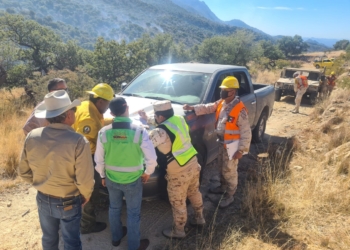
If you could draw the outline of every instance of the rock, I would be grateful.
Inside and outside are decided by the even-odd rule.
[[[303,169],[303,167],[299,166],[295,166],[293,167],[294,169],[299,171]]]
[[[336,110],[336,108],[334,107],[332,107],[330,108],[329,109],[330,112],[335,112]]]
[[[257,155],[259,158],[268,158],[269,154],[267,153],[261,153]]]
[[[8,202],[7,205],[7,207],[11,207],[12,203],[13,202]]]

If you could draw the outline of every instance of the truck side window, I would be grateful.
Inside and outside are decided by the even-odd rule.
[[[238,72],[234,74],[234,75],[237,79],[239,83],[240,87],[239,92],[238,90],[238,95],[241,96],[248,94],[250,94],[250,88],[249,83],[247,79],[246,74],[243,72]]]

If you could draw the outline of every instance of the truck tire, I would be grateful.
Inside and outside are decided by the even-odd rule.
[[[320,66],[318,64],[315,66],[317,70],[318,68],[319,70]]]
[[[311,105],[315,105],[317,102],[317,93],[311,93],[309,99],[310,97],[310,103]]]
[[[252,138],[253,142],[257,143],[261,143],[263,140],[264,135],[265,133],[267,118],[267,112],[265,111],[264,110],[261,114],[261,115],[255,128],[253,129],[252,134]]]
[[[282,96],[282,91],[280,90],[276,90],[275,93],[275,101],[280,101]]]

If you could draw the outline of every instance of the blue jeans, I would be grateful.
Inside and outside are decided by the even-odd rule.
[[[81,197],[79,196],[71,198],[58,199],[50,197],[38,192],[36,197],[38,209],[39,218],[42,231],[43,232],[42,241],[43,250],[58,250],[59,238],[59,226],[61,229],[62,235],[64,242],[64,250],[82,250],[82,245],[80,239],[80,230],[81,208]]]
[[[125,197],[127,210],[128,250],[137,250],[140,244],[140,215],[142,199],[142,190],[143,188],[141,178],[134,182],[129,184],[119,184],[112,181],[106,178],[106,185],[108,189],[109,193],[110,206],[109,207],[109,217],[110,225],[112,236],[112,241],[117,241],[121,239],[123,235],[122,225],[121,218],[121,214],[123,203],[123,196]]]

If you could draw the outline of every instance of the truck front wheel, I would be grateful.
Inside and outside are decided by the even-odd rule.
[[[310,98],[309,96],[310,100],[310,104],[312,105],[315,105],[317,102],[317,93],[314,93],[310,94]]]
[[[318,69],[321,67],[318,65],[314,66]]]
[[[276,90],[275,91],[275,101],[280,101],[282,96],[282,90],[278,89]]]
[[[258,143],[262,142],[265,132],[267,119],[267,115],[266,111],[263,111],[261,115],[255,128],[253,129],[252,134],[252,138],[253,142]]]

